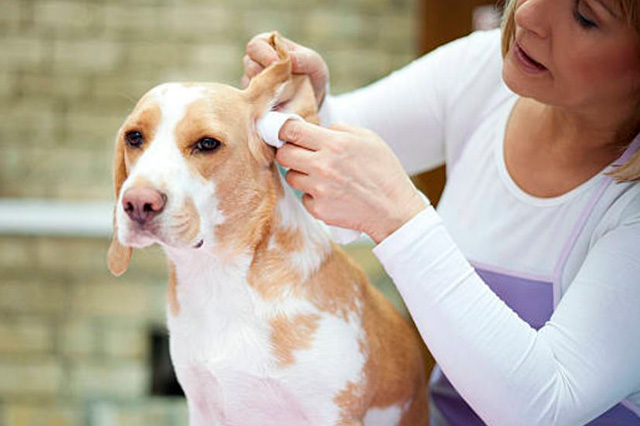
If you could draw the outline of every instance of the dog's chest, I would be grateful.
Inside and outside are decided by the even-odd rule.
[[[350,384],[361,381],[366,357],[362,351],[363,333],[361,321],[357,312],[350,318],[340,318],[320,310],[305,300],[290,297],[277,303],[265,301],[246,282],[243,275],[211,278],[215,285],[179,284],[178,299],[181,309],[177,316],[169,316],[168,321],[171,337],[171,356],[179,379],[191,403],[209,407],[209,416],[226,419],[224,424],[262,425],[289,424],[303,425],[312,420],[316,424],[338,418],[339,410],[333,399]],[[296,346],[296,342],[290,342],[290,361],[283,364],[278,340],[274,338],[274,318],[287,318],[291,327],[304,327],[295,318],[311,317],[316,320],[312,339]],[[276,412],[284,418],[274,417],[274,407],[281,407]],[[230,418],[238,418],[238,423],[232,422]],[[268,418],[279,420],[275,424]]]
[[[171,353],[174,364],[198,364],[212,367],[225,368],[227,363],[234,363],[262,369],[269,363],[269,329],[264,304],[259,301],[246,283],[245,274],[240,270],[225,270],[214,273],[203,273],[192,277],[184,276],[178,279],[177,297],[180,308],[179,315],[168,315],[168,326],[171,338]]]

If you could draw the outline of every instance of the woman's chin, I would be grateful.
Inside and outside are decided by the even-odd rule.
[[[541,78],[532,76],[524,73],[507,56],[505,60],[502,72],[502,77],[505,84],[511,91],[522,97],[527,97],[540,100],[544,97],[545,91],[543,87],[544,83]]]

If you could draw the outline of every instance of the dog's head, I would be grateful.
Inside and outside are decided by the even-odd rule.
[[[278,53],[280,59],[254,78],[248,88],[242,91],[222,84],[194,84],[172,83],[160,85],[150,91],[139,101],[118,132],[115,145],[114,180],[116,201],[114,213],[114,235],[108,255],[108,266],[113,275],[120,275],[126,270],[130,261],[132,248],[143,248],[156,242],[177,250],[197,250],[204,247],[233,243],[243,245],[254,239],[265,217],[271,213],[277,197],[273,148],[264,143],[256,131],[256,120],[268,110],[276,107],[287,112],[296,112],[311,121],[317,121],[313,92],[308,79],[292,75],[289,55],[273,33],[271,43]]]

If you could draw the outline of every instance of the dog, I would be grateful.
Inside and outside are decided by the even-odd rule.
[[[275,149],[265,144],[256,131],[255,121],[273,107],[299,114],[312,122],[319,122],[309,78],[292,75],[289,55],[275,32],[270,40],[279,57],[243,90],[220,84],[168,83],[155,87],[142,97],[117,133],[113,174],[115,187],[114,234],[108,254],[108,268],[117,277],[127,270],[133,249],[160,243],[169,262],[167,315],[172,363],[186,396],[191,426],[426,425],[428,421],[425,372],[422,351],[417,335],[379,291],[369,284],[364,274],[330,238],[320,223],[311,217],[285,183],[274,162]]]

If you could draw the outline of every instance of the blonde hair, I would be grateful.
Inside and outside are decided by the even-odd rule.
[[[502,30],[502,37],[501,44],[503,58],[507,54],[515,37],[515,18],[516,0],[507,0],[505,5],[501,28]],[[612,175],[618,182],[629,181],[640,181],[640,151],[638,151],[625,163],[614,171]],[[640,33],[640,9],[638,0],[617,0],[619,4],[622,15],[626,17],[628,24]]]

